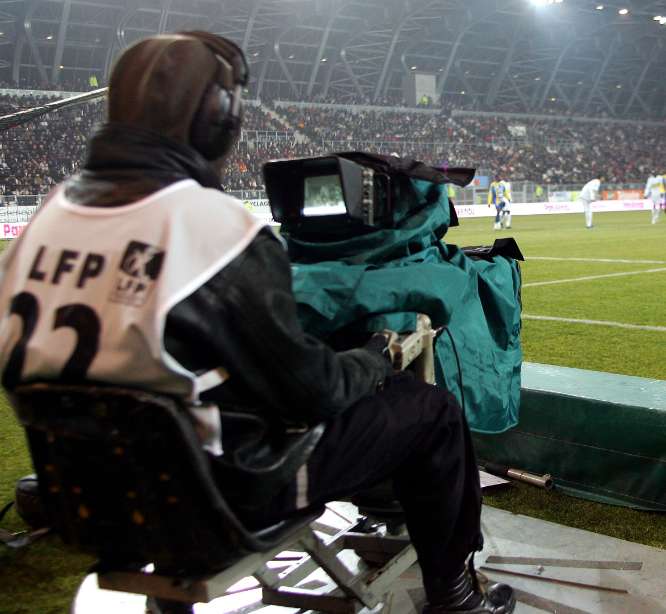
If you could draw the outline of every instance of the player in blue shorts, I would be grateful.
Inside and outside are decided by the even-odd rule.
[[[511,186],[509,182],[501,179],[500,175],[496,175],[495,180],[491,183],[488,195],[488,206],[494,205],[496,209],[496,214],[494,226],[495,231],[504,228],[511,228]]]

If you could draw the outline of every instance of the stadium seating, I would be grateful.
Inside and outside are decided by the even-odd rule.
[[[601,173],[610,184],[642,183],[651,172],[661,171],[660,148],[666,137],[666,128],[650,124],[576,121],[564,117],[538,118],[479,115],[450,116],[450,110],[355,108],[349,106],[295,105],[276,105],[274,110],[265,105],[247,104],[243,139],[227,162],[223,184],[226,190],[262,190],[261,165],[268,159],[316,155],[326,152],[357,149],[416,158],[432,164],[479,167],[501,172],[512,181],[531,181],[542,184],[581,184]],[[44,194],[55,184],[79,168],[85,156],[87,140],[95,125],[103,119],[104,103],[95,102],[49,114],[37,120],[0,133],[0,195]],[[0,113],[5,114],[45,103],[48,97],[1,95]]]

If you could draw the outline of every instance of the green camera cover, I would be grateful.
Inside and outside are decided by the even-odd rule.
[[[470,427],[480,433],[501,433],[517,424],[520,398],[521,344],[520,270],[517,260],[499,255],[481,259],[467,256],[460,247],[442,242],[452,220],[446,184],[411,178],[405,198],[410,202],[407,208],[396,202],[396,226],[334,242],[316,243],[285,236],[293,264],[293,287],[299,309],[299,316],[306,331],[327,341],[342,331],[373,332],[388,328],[402,333],[414,329],[417,312],[430,316],[434,328],[445,327],[435,342],[436,382],[450,390],[464,407]]]

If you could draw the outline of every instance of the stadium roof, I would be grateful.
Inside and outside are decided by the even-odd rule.
[[[651,117],[666,117],[666,85],[664,79],[666,60],[666,18],[663,25],[653,18],[666,15],[666,0],[541,0],[297,0],[0,0],[0,80],[17,82],[19,78],[55,83],[95,74],[101,83],[119,50],[145,35],[187,29],[207,29],[230,37],[245,49],[252,66],[252,91],[259,96],[296,100],[320,96],[344,101],[365,98],[372,102],[401,95],[403,77],[411,71],[434,73],[441,96],[469,108],[527,112],[547,111]]]

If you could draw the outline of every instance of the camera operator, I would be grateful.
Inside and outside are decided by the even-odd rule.
[[[150,37],[125,50],[115,66],[109,83],[108,120],[92,138],[83,171],[59,185],[22,235],[4,255],[0,269],[0,364],[5,388],[40,379],[107,382],[181,396],[190,405],[223,492],[244,520],[254,526],[277,520],[392,478],[421,565],[429,612],[512,612],[515,602],[511,587],[497,584],[482,593],[469,555],[482,546],[478,473],[466,420],[454,398],[445,390],[391,372],[384,336],[374,336],[366,347],[339,353],[304,333],[297,318],[289,262],[280,242],[235,199],[221,192],[218,171],[239,134],[242,118],[241,90],[249,78],[243,52],[227,39],[201,32]]]

